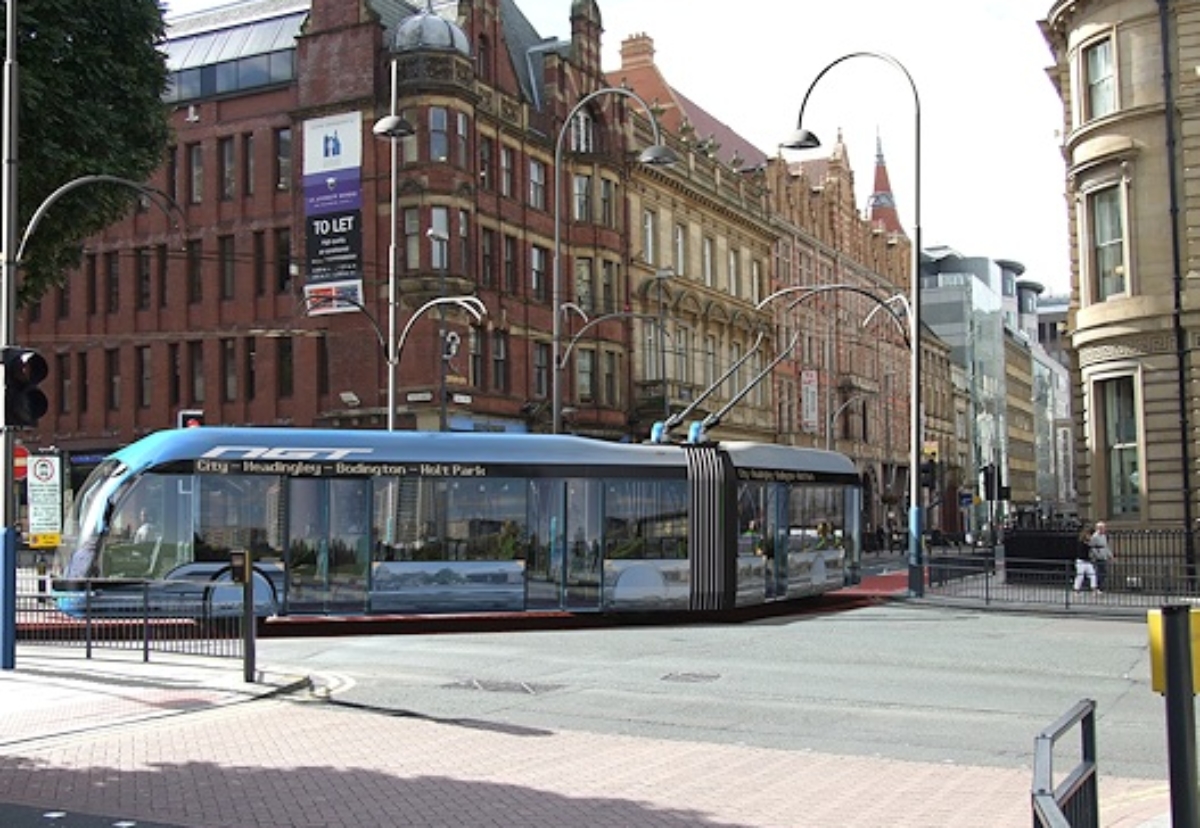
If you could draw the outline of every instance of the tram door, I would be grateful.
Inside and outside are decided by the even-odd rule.
[[[786,488],[780,485],[754,482],[741,484],[739,488],[739,554],[747,557],[752,554],[757,557],[756,568],[763,573],[763,595],[768,600],[787,596],[788,576],[789,524],[787,510]]]
[[[572,478],[535,480],[530,482],[530,546],[526,564],[527,605],[530,609],[563,608],[582,610],[599,608],[602,600],[601,505],[603,488],[600,481]]]
[[[567,479],[566,484],[566,520],[562,537],[564,556],[563,606],[568,609],[599,609],[601,605],[603,561],[602,546],[602,509],[604,488],[601,481],[589,479]]]
[[[789,552],[791,544],[788,506],[787,487],[782,485],[770,485],[766,491],[766,534],[769,556],[766,577],[766,598],[785,598],[788,592],[789,570]]]
[[[369,535],[369,494],[367,481],[359,479],[330,480],[301,478],[289,480],[288,557],[288,585],[287,610],[292,612],[361,611],[366,608],[370,542]]]

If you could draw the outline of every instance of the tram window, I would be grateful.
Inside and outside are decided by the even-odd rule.
[[[371,522],[376,541],[374,561],[499,560],[521,559],[527,556],[530,540],[528,521],[528,481],[516,478],[462,479],[439,478],[411,479],[378,479],[373,486]]]
[[[446,559],[443,545],[447,486],[445,480],[434,478],[391,478],[378,480],[374,483],[372,498],[373,504],[371,524],[375,539],[373,558],[376,562],[391,561],[433,561]]]
[[[525,557],[527,550],[527,502],[525,480],[490,477],[489,479],[457,480],[448,482],[446,503],[447,527],[446,535],[449,556],[456,560],[511,560]]]
[[[741,483],[738,490],[738,555],[763,555],[768,553],[769,528],[767,519],[770,513],[768,509],[768,485],[760,483]]]
[[[368,558],[370,545],[368,531],[368,508],[370,504],[367,494],[368,486],[366,480],[358,479],[328,480],[329,523],[330,531],[328,541],[330,557],[329,565],[335,571],[358,571]]]
[[[605,556],[614,559],[678,559],[687,557],[687,496],[686,483],[679,481],[612,480],[606,484],[604,511]]]
[[[528,526],[527,561],[527,571],[548,574],[559,564],[552,551],[560,543],[562,496],[562,480],[554,478],[530,479],[526,485],[527,493],[529,522]]]
[[[413,550],[420,539],[418,513],[422,505],[423,480],[403,478],[383,478],[376,481],[373,487],[372,531],[376,541],[374,556],[375,561],[411,560]]]
[[[282,551],[278,543],[282,518],[279,478],[247,475],[223,477],[208,476],[199,479],[194,534],[194,560],[200,562],[227,563],[231,549],[248,549],[255,560],[282,558]]]
[[[791,489],[788,503],[789,545],[792,551],[802,551],[806,549],[841,547],[844,543],[845,519],[844,501],[841,488],[832,486],[796,486]]]

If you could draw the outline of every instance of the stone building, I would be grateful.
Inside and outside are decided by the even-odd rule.
[[[1055,59],[1048,72],[1062,99],[1067,205],[1072,247],[1071,299],[1067,322],[1075,383],[1076,448],[1079,509],[1084,520],[1106,519],[1116,528],[1187,526],[1195,519],[1197,382],[1194,353],[1200,344],[1200,318],[1192,285],[1200,257],[1192,227],[1200,204],[1200,183],[1188,174],[1189,158],[1200,152],[1198,83],[1200,3],[1141,0],[1065,0],[1051,4],[1041,27]]]

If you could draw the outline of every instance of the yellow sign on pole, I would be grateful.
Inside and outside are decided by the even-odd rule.
[[[29,536],[28,547],[36,549],[56,548],[61,545],[61,533],[37,533]]]
[[[923,453],[926,459],[936,462],[939,456],[939,445],[936,441],[928,440],[923,443]]]
[[[1150,609],[1147,618],[1149,637],[1151,668],[1151,690],[1160,693],[1166,693],[1166,669],[1164,653],[1165,641],[1162,613],[1160,609]],[[1192,660],[1192,677],[1193,693],[1200,688],[1200,655],[1197,651],[1197,647],[1200,642],[1200,613],[1188,610]]]

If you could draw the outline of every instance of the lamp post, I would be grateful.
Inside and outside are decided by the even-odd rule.
[[[447,430],[448,421],[447,406],[447,363],[450,355],[447,334],[445,305],[439,307],[439,330],[438,334],[439,350],[439,431],[443,432]],[[437,245],[433,250],[437,250],[440,276],[439,295],[444,296],[446,292],[446,279],[449,251],[449,234],[432,228],[426,232],[431,241]]]
[[[601,95],[614,94],[632,98],[640,105],[650,121],[653,131],[654,144],[642,151],[638,158],[639,162],[651,166],[670,166],[678,162],[678,157],[673,150],[662,144],[660,130],[656,117],[645,101],[632,90],[622,87],[602,87],[585,96],[571,109],[559,130],[555,146],[554,175],[554,239],[552,285],[552,305],[554,312],[552,326],[552,366],[558,366],[560,361],[561,338],[562,279],[560,249],[561,245],[562,179],[561,173],[564,139],[577,114],[589,103]],[[561,371],[555,370],[552,376],[552,432],[556,434],[561,431],[562,415]]]
[[[903,74],[912,91],[914,108],[914,218],[911,260],[909,316],[911,357],[909,511],[909,592],[918,598],[924,594],[924,568],[922,544],[922,495],[919,477],[922,447],[920,321],[921,191],[921,133],[920,100],[917,88],[909,71],[899,60],[885,53],[870,51],[856,51],[837,58],[820,71],[806,91],[800,107],[796,132],[781,146],[792,149],[810,149],[821,145],[814,134],[802,128],[805,107],[815,86],[834,67],[852,58],[869,57],[884,61]]]
[[[80,176],[59,187],[46,197],[34,212],[18,242],[16,233],[18,221],[14,169],[4,164],[4,206],[0,213],[4,227],[2,252],[3,260],[3,303],[2,342],[6,347],[14,342],[17,277],[29,241],[47,211],[64,195],[83,186],[97,183],[114,184],[129,187],[158,206],[171,221],[174,213],[176,229],[182,231],[185,216],[179,204],[166,193],[144,184],[117,176],[102,174]],[[16,531],[12,523],[17,511],[12,495],[14,486],[12,454],[14,446],[7,413],[0,410],[0,452],[3,456],[3,468],[0,472],[0,521],[4,534],[0,541],[0,669],[13,669],[15,660],[16,612]],[[16,147],[6,142],[15,135],[15,113],[6,112],[4,154],[11,159]],[[10,60],[13,41],[10,33]],[[10,68],[6,65],[6,78]]]
[[[414,127],[397,113],[397,61],[393,56],[390,63],[390,92],[389,113],[374,124],[372,132],[375,136],[390,143],[390,235],[388,261],[388,330],[386,359],[388,366],[386,427],[389,432],[395,430],[397,367],[398,361],[396,328],[397,322],[398,288],[397,284],[398,186],[398,157],[397,149],[399,141],[415,132]]]
[[[0,345],[7,347],[13,343],[16,289],[18,204],[17,159],[17,22],[16,0],[10,0],[6,5],[6,52],[3,70],[3,129],[0,168],[0,222],[3,226],[0,241],[0,255],[3,259],[0,274]],[[15,665],[16,617],[16,533],[14,523],[16,507],[13,497],[13,436],[7,425],[7,415],[0,410],[0,490],[0,589],[0,669],[13,669]]]

